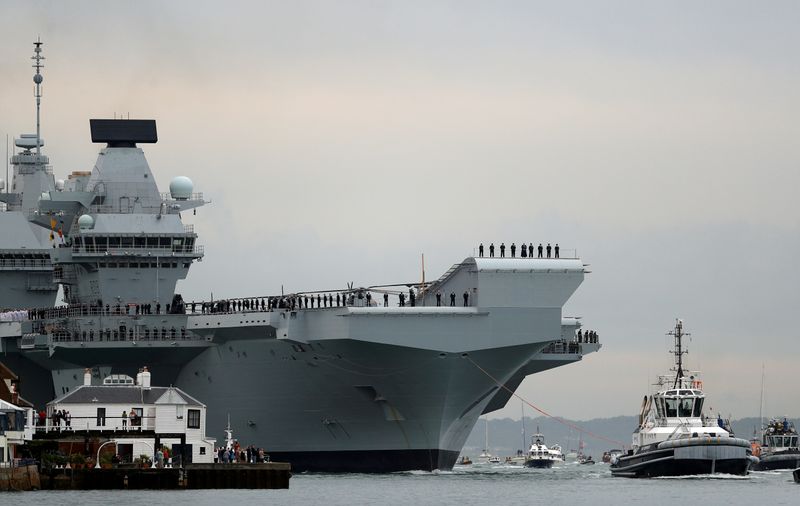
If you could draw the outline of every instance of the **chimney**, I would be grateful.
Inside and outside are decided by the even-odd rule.
[[[86,368],[84,372],[84,376],[83,383],[84,386],[91,386],[92,375],[91,370],[90,368]]]
[[[141,377],[141,387],[145,389],[150,389],[151,387],[151,374],[146,366],[142,368]]]

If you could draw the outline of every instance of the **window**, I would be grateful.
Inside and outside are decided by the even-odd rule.
[[[97,408],[96,423],[97,427],[104,427],[106,423],[106,408]]]
[[[691,397],[687,398],[681,399],[680,404],[679,417],[691,417],[693,408],[693,399]]]
[[[666,417],[677,417],[678,405],[678,399],[674,398],[665,398],[666,406]]]
[[[187,428],[194,429],[200,429],[200,410],[194,409],[188,409],[187,412]]]
[[[702,407],[704,400],[703,398],[697,398],[695,402],[694,410],[693,412],[693,416],[698,418],[702,417]]]
[[[202,446],[199,449],[200,456],[201,455],[206,455],[206,448]]]

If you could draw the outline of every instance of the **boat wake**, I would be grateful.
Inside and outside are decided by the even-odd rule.
[[[746,476],[727,474],[720,473],[716,474],[701,474],[695,475],[673,476],[661,476],[650,478],[657,480],[745,480],[749,480],[750,476]]]

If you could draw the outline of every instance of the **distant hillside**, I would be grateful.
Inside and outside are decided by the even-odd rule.
[[[637,426],[638,416],[617,416],[619,417],[594,419],[585,421],[566,421],[591,433],[617,442],[606,441],[584,434],[585,453],[598,457],[607,449],[624,446],[630,446],[632,433]],[[522,425],[519,420],[505,419],[489,420],[489,449],[491,453],[502,456],[513,455],[517,450],[523,448]],[[525,430],[529,444],[530,436],[539,429],[548,444],[559,443],[564,451],[578,448],[580,434],[552,418],[542,417],[531,418],[525,417]],[[463,454],[473,456],[479,454],[484,447],[485,419],[480,419],[465,444]],[[756,417],[732,420],[733,429],[737,436],[747,439],[751,438],[754,430],[760,425]],[[799,426],[797,420],[792,420]]]

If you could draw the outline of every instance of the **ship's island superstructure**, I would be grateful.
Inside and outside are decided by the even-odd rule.
[[[266,448],[273,460],[290,461],[294,470],[379,471],[450,469],[480,415],[502,408],[526,376],[578,361],[601,344],[575,340],[580,319],[563,317],[561,308],[584,279],[586,268],[579,258],[465,258],[433,283],[400,285],[393,294],[413,288],[416,304],[380,306],[366,294],[381,289],[351,286],[325,295],[325,303],[309,307],[308,298],[320,296],[313,292],[189,303],[176,293],[176,285],[204,254],[193,228],[182,223],[181,215],[206,203],[187,177],[174,179],[167,194],[160,193],[139,144],[157,142],[155,120],[90,120],[92,141],[105,144],[92,171],[75,173],[63,187],[39,187],[35,207],[26,214],[25,226],[34,225],[58,238],[35,249],[47,252],[46,272],[63,288],[65,306],[54,307],[53,302],[33,304],[28,298],[0,298],[0,310],[24,309],[24,317],[0,322],[0,342],[3,359],[20,377],[26,398],[41,404],[82,384],[84,368],[91,368],[96,382],[112,373],[133,375],[145,363],[162,378],[208,404],[208,427],[225,428],[228,416],[241,441]],[[436,294],[468,294],[468,306],[436,306]],[[32,174],[14,172],[27,183]]]

